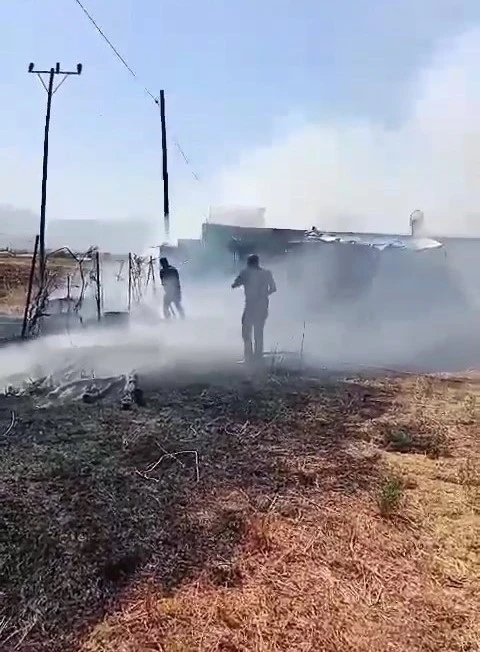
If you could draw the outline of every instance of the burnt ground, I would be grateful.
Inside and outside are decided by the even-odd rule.
[[[419,454],[423,460],[449,455],[448,434],[431,438],[430,448],[417,450],[406,426],[392,431],[388,418],[394,404],[397,418],[400,382],[274,375],[256,381],[228,375],[171,384],[146,393],[146,406],[122,412],[116,404],[72,405],[35,409],[35,398],[2,398],[0,405],[1,434],[0,439],[0,648],[5,651],[214,650],[387,650],[392,640],[397,650],[475,650],[455,646],[447,609],[441,600],[424,596],[396,598],[394,588],[405,570],[414,587],[426,564],[413,543],[421,539],[410,514],[391,521],[389,512],[397,508],[396,491],[404,491],[407,484],[385,476],[385,457],[400,440],[401,454]],[[327,547],[341,555],[328,568],[344,575],[343,590],[315,573],[328,562],[314,559],[306,577],[298,573],[288,600],[310,605],[309,593],[328,590],[331,598],[317,596],[315,605],[325,605],[325,613],[302,620],[292,605],[294,622],[280,638],[275,631],[288,612],[245,623],[238,614],[209,612],[212,604],[231,599],[238,604],[248,595],[264,596],[248,608],[249,617],[279,600],[287,580],[263,594],[276,572],[298,547],[306,559],[315,552],[323,531]],[[363,633],[344,619],[352,613],[361,624],[365,608],[352,606],[341,592],[361,578],[349,558],[362,538],[357,521],[361,516],[368,536],[362,545],[392,547],[388,559],[397,552],[397,577],[381,566],[372,575],[396,606],[388,606],[389,621],[376,614]],[[417,607],[416,624],[408,634],[400,627],[408,608]],[[423,412],[414,440],[431,437],[431,423]],[[385,549],[371,549],[371,566],[385,558]],[[276,571],[260,580],[256,574],[271,563]],[[371,608],[384,604],[381,589]],[[288,542],[282,553],[280,540],[288,530]],[[470,627],[467,607],[461,622]],[[430,398],[430,389],[415,390]],[[298,559],[290,559],[294,574]]]
[[[147,394],[147,406],[134,412],[123,412],[115,405],[73,406],[35,410],[30,400],[3,399],[1,412],[2,422],[9,423],[11,409],[16,413],[15,427],[0,442],[1,538],[1,612],[6,620],[3,635],[14,649],[22,635],[26,637],[18,649],[59,650],[114,605],[117,593],[134,577],[147,571],[168,591],[198,571],[229,559],[240,538],[246,515],[214,510],[215,518],[203,521],[202,514],[211,509],[216,497],[232,490],[246,492],[253,509],[266,510],[276,495],[303,488],[306,492],[317,477],[302,470],[303,460],[328,453],[329,462],[324,474],[325,489],[331,491],[337,486],[352,492],[363,489],[376,477],[374,463],[353,460],[345,449],[350,421],[382,412],[385,397],[352,382],[345,386],[300,379],[290,382],[288,378],[274,378],[259,386],[243,380],[230,381],[230,387],[201,383]]]

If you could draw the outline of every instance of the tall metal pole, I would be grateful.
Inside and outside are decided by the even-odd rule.
[[[169,191],[168,168],[167,148],[166,127],[165,104],[165,97],[164,90],[160,90],[160,111],[161,123],[162,145],[162,168],[163,190],[164,225],[165,238],[168,242],[170,235],[170,226],[169,203]]]
[[[45,122],[43,156],[42,177],[41,203],[40,214],[39,243],[39,269],[41,282],[43,282],[45,275],[45,240],[46,218],[47,185],[48,171],[49,136],[51,113],[51,108],[53,92],[53,86],[55,74],[55,68],[50,68],[47,90],[47,104]]]

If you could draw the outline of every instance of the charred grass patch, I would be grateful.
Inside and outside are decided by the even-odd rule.
[[[327,652],[472,652],[480,649],[478,614],[480,610],[480,517],[475,507],[478,447],[476,406],[476,385],[449,379],[398,378],[339,381],[278,375],[257,383],[237,380],[169,386],[148,395],[147,407],[127,414],[111,406],[87,406],[38,412],[24,404],[9,442],[1,442],[0,487],[6,515],[1,532],[7,535],[2,549],[0,639],[5,650],[102,652],[259,651],[321,650]],[[395,451],[385,437],[408,426],[414,434],[442,433],[442,445],[432,451],[420,446]]]
[[[3,650],[77,650],[79,638],[144,582],[155,587],[167,602],[181,586],[202,580],[222,590],[243,585],[248,573],[238,555],[250,555],[257,560],[278,553],[277,530],[301,518],[313,492],[320,503],[336,493],[353,496],[366,492],[376,477],[376,459],[352,455],[347,448],[352,436],[346,424],[358,419],[357,413],[379,415],[386,407],[385,394],[355,384],[276,376],[258,383],[230,378],[229,384],[204,382],[168,387],[148,395],[148,406],[128,414],[111,405],[77,405],[36,410],[31,400],[9,399],[2,408],[5,416],[13,406],[17,413],[15,429],[0,441],[0,642]]]

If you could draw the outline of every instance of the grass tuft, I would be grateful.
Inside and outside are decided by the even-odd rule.
[[[379,492],[377,500],[380,513],[384,518],[390,518],[398,514],[404,495],[404,482],[397,476],[391,476],[385,478],[382,483]]]

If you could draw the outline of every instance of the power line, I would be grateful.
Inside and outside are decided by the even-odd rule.
[[[192,174],[197,181],[201,183],[201,179],[199,177],[191,167],[191,164],[183,149],[180,144],[176,138],[174,138],[174,144],[177,148],[187,166],[189,166],[191,169]]]
[[[121,63],[135,80],[140,81],[136,73],[112,42],[106,35],[104,31],[95,20],[93,17],[80,0],[74,0],[89,21],[93,26]],[[175,147],[177,148],[185,163],[189,168],[192,175],[197,182],[201,182],[200,178],[193,168],[181,145],[176,137],[173,138]],[[144,85],[143,90],[159,107],[159,98],[149,91]]]
[[[133,77],[138,80],[138,77],[136,73],[127,62],[126,60],[112,42],[106,35],[102,28],[98,24],[80,0],[74,0],[94,27],[113,52],[118,59]],[[145,93],[158,104],[158,98],[153,95],[145,86],[144,88]]]

